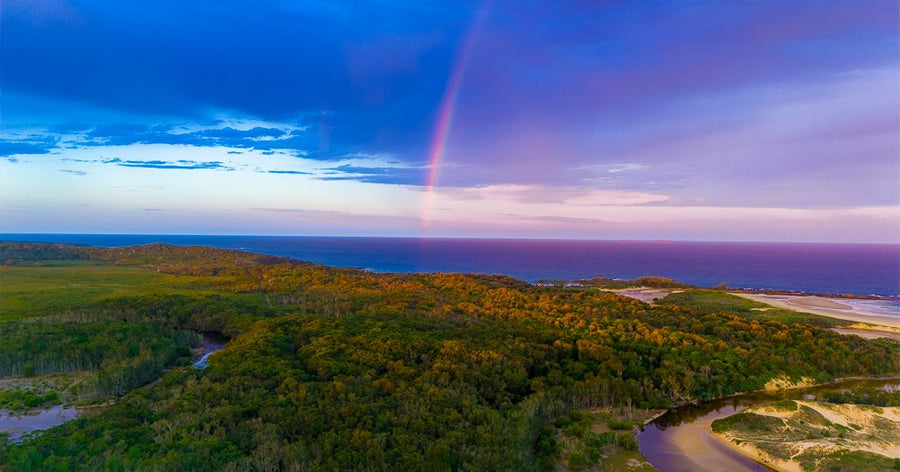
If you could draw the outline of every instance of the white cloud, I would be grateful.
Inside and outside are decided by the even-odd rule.
[[[555,204],[579,206],[634,205],[662,202],[668,200],[669,196],[646,192],[623,190],[601,189],[565,186],[532,185],[514,184],[499,184],[477,187],[446,187],[435,190],[439,195],[451,200],[485,200],[497,202],[508,202],[538,204],[550,203]]]
[[[636,171],[646,169],[650,166],[637,163],[612,163],[610,164],[595,164],[573,167],[573,170],[606,173],[616,173]]]

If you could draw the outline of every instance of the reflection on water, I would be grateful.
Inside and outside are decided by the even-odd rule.
[[[726,471],[731,472],[760,471],[769,471],[770,469],[747,458],[731,449],[713,436],[709,429],[712,421],[743,411],[748,405],[738,401],[719,404],[711,410],[704,405],[693,407],[674,415],[666,414],[656,422],[649,424],[638,436],[640,451],[651,464],[662,472]]]
[[[713,472],[725,470],[729,472],[768,471],[772,469],[757,463],[733,450],[713,436],[709,429],[712,422],[739,412],[755,404],[782,399],[808,399],[829,391],[853,389],[866,387],[892,389],[900,388],[900,378],[885,380],[857,380],[800,389],[785,390],[773,392],[758,392],[672,409],[648,425],[637,436],[640,451],[648,461],[661,472],[709,471]]]
[[[9,439],[13,442],[20,442],[23,435],[33,431],[46,429],[58,425],[75,418],[77,413],[75,408],[59,406],[55,406],[44,410],[22,414],[11,414],[5,410],[0,410],[0,431],[9,433]]]
[[[0,432],[8,433],[10,442],[22,442],[22,436],[31,432],[51,428],[73,419],[86,410],[77,411],[74,407],[54,406],[43,410],[38,410],[20,414],[11,414],[8,410],[0,409]],[[201,343],[204,354],[193,365],[198,368],[202,369],[207,367],[208,358],[210,354],[223,348],[227,340],[222,334],[215,332],[203,332]]]

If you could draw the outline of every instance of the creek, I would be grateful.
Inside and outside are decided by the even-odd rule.
[[[754,392],[672,409],[648,424],[637,436],[640,451],[650,464],[661,472],[710,471],[746,472],[769,471],[773,469],[755,462],[732,449],[713,435],[709,426],[714,420],[726,417],[758,404],[784,399],[798,400],[812,397],[830,390],[841,390],[867,387],[882,388],[889,386],[900,389],[900,377],[891,379],[849,380],[803,388],[789,389],[767,392]]]
[[[205,369],[208,364],[208,359],[211,354],[224,348],[227,338],[218,332],[202,332],[201,346],[203,349],[203,353],[201,357],[191,365],[200,369]]]
[[[14,413],[4,409],[0,409],[0,432],[7,432],[9,441],[17,443],[21,441],[23,436],[31,432],[50,428],[71,420],[84,413],[85,409],[62,405],[58,405],[43,409]],[[201,332],[201,338],[202,356],[191,364],[198,369],[206,369],[209,355],[223,348],[227,340],[220,332]]]
[[[6,432],[9,436],[9,440],[14,443],[21,442],[22,436],[33,431],[46,429],[58,425],[75,418],[78,413],[75,408],[58,405],[46,409],[21,413],[13,413],[6,410],[0,410],[0,432]]]

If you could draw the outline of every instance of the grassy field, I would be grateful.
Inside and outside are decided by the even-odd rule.
[[[57,314],[63,311],[116,297],[155,294],[183,294],[200,295],[216,293],[211,277],[161,274],[145,268],[103,265],[77,261],[62,261],[44,265],[0,267],[0,320],[6,320]]]

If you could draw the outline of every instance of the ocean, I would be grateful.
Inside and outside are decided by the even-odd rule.
[[[630,279],[642,276],[660,276],[699,286],[709,287],[724,283],[733,288],[773,289],[829,294],[875,295],[900,297],[900,245],[880,244],[595,241],[543,240],[451,239],[256,236],[36,234],[0,234],[0,240],[58,242],[110,247],[144,244],[157,242],[182,245],[202,245],[289,257],[332,266],[358,268],[382,272],[464,272],[506,275],[531,282],[543,279],[573,280],[601,275],[609,278]]]

